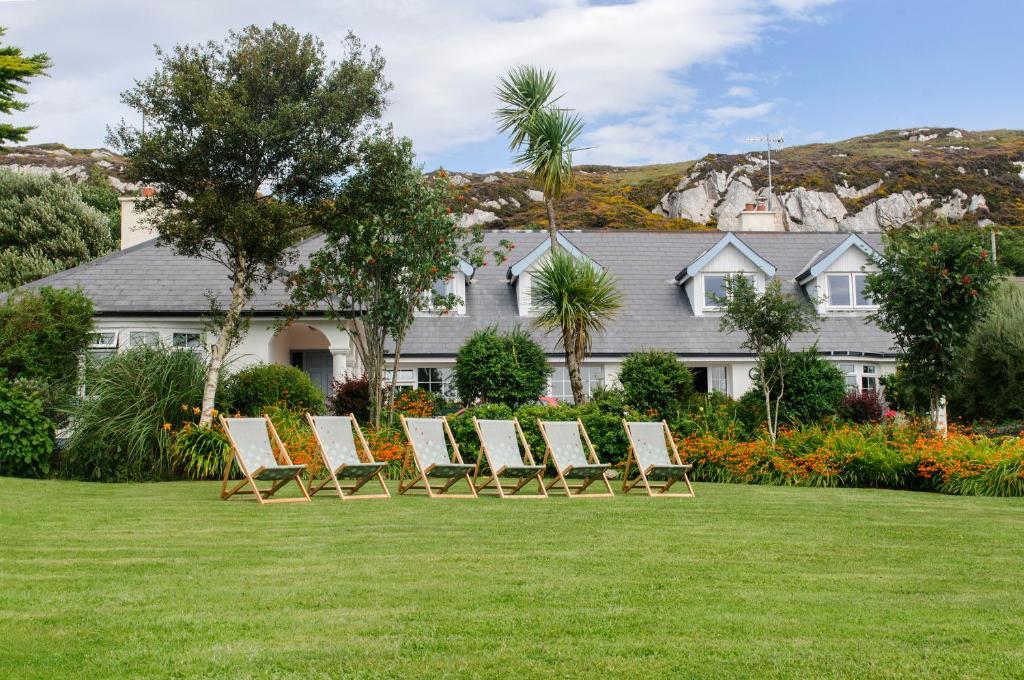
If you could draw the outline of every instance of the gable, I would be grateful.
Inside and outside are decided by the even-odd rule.
[[[721,271],[747,271],[754,272],[758,271],[768,277],[774,276],[776,271],[775,266],[757,253],[733,233],[729,231],[711,247],[689,263],[676,275],[675,279],[678,285],[683,285],[708,267],[713,262],[718,266],[725,266],[728,261],[737,256],[726,252],[732,250],[736,251],[744,258],[747,268],[717,270]]]

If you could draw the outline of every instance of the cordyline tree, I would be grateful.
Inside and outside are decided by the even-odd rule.
[[[931,228],[909,227],[886,234],[885,258],[874,258],[879,271],[868,275],[865,290],[879,309],[869,317],[879,328],[894,335],[901,377],[911,387],[928,396],[934,425],[940,432],[947,432],[946,398],[961,375],[970,334],[985,312],[986,304],[999,278],[999,269],[991,260],[987,246],[988,234],[975,228],[956,226],[936,226]]]
[[[27,102],[21,101],[16,97],[27,93],[26,84],[32,78],[44,75],[51,64],[49,57],[44,53],[29,56],[23,55],[20,48],[7,45],[0,45],[0,114],[10,114],[16,111],[24,111],[28,106]],[[25,126],[19,127],[9,123],[0,123],[0,146],[7,142],[23,142],[33,128]],[[0,26],[0,40],[6,34],[6,28]]]
[[[573,146],[583,131],[583,122],[580,116],[557,106],[557,102],[561,95],[553,96],[557,78],[552,70],[545,71],[533,66],[522,65],[512,69],[499,80],[497,96],[502,105],[495,113],[500,132],[510,134],[509,149],[516,154],[514,162],[530,172],[543,191],[552,251],[558,250],[555,205],[562,195],[573,187],[574,181],[572,162]]]
[[[230,300],[226,309],[211,302],[211,328],[217,339],[210,349],[210,362],[203,396],[201,424],[210,423],[220,369],[228,350],[245,332],[243,312],[256,289],[264,289],[290,260],[296,241],[310,232],[316,207],[354,162],[356,146],[367,123],[381,117],[389,87],[383,76],[384,61],[377,48],[366,53],[356,37],[348,35],[344,60],[327,63],[322,43],[312,35],[302,35],[287,26],[276,24],[266,29],[251,26],[219,43],[179,46],[169,53],[156,50],[160,63],[155,73],[121,95],[123,102],[144,115],[144,130],[123,122],[108,133],[109,140],[129,158],[128,178],[157,187],[156,196],[139,203],[149,221],[158,229],[160,242],[182,255],[212,260],[225,266],[230,284]]]
[[[743,347],[755,354],[755,379],[764,396],[767,429],[774,445],[777,437],[780,406],[784,394],[789,342],[796,333],[816,331],[817,315],[811,305],[783,292],[779,281],[775,278],[767,284],[764,292],[759,294],[753,281],[745,276],[728,276],[726,280],[726,295],[716,299],[723,312],[720,322],[720,330],[724,332],[738,332],[744,335]]]
[[[385,354],[389,339],[395,345],[391,385],[392,399],[403,341],[418,309],[444,314],[461,301],[453,294],[436,292],[435,283],[448,279],[458,267],[460,258],[475,267],[485,264],[481,228],[463,229],[453,219],[449,203],[453,200],[450,184],[445,175],[427,176],[420,171],[409,139],[396,139],[389,128],[359,145],[359,162],[334,199],[322,209],[320,225],[325,235],[324,245],[289,277],[292,316],[317,305],[323,305],[342,330],[349,331],[369,381],[372,423],[379,428],[385,399]]]

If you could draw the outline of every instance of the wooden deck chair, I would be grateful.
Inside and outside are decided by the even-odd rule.
[[[691,465],[682,463],[670,430],[666,422],[631,422],[624,419],[623,422],[629,442],[629,452],[623,478],[623,494],[627,493],[641,483],[650,497],[694,497],[694,491],[687,473],[692,469]],[[688,489],[688,493],[669,493],[669,489],[680,480],[684,480]],[[630,481],[630,468],[635,463],[639,474],[636,479]]]
[[[476,498],[477,494],[471,477],[474,466],[463,462],[457,445],[445,418],[408,418],[401,416],[401,423],[410,446],[400,474],[399,493],[403,494],[421,484],[429,497],[466,498]],[[470,493],[459,494],[450,491],[453,485],[464,479],[469,487]],[[446,480],[436,487],[430,482],[434,479]],[[455,462],[451,458],[448,451],[448,441],[450,441]]]
[[[481,453],[478,457],[472,480],[478,493],[493,483],[500,498],[547,498],[547,493],[543,480],[544,466],[536,465],[524,434],[517,419],[509,420],[479,420],[474,417],[473,421],[481,446]],[[481,465],[485,459],[491,475],[481,484],[477,484],[480,475]],[[538,493],[520,493],[530,481],[536,481],[538,485]],[[501,477],[516,478],[518,482],[506,487]],[[520,441],[525,455],[520,451]]]
[[[307,491],[299,475],[305,471],[306,466],[293,464],[269,417],[249,418],[226,418],[221,414],[220,421],[231,446],[231,452],[226,462],[220,498],[225,500],[236,494],[253,494],[260,504],[311,501]],[[302,493],[302,497],[272,498],[289,481],[295,481]],[[233,461],[237,463],[244,477],[232,490],[227,488]],[[281,465],[276,461],[268,433],[268,429],[287,464]],[[257,484],[262,481],[273,482],[270,487],[261,489]],[[252,488],[243,489],[247,484]]]
[[[606,474],[611,466],[600,462],[583,424],[580,420],[572,421],[543,421],[538,418],[537,422],[546,445],[545,455],[543,464],[545,468],[549,459],[553,461],[557,476],[546,488],[550,491],[555,484],[560,484],[568,497],[575,498],[613,497],[614,495]],[[584,493],[589,486],[598,479],[604,484],[606,491],[595,493]],[[584,453],[583,442],[585,440],[589,455]],[[578,484],[570,484],[568,480],[580,480]]]
[[[330,483],[341,500],[371,499],[382,499],[391,497],[383,476],[384,462],[376,462],[354,415],[344,416],[314,416],[307,413],[306,418],[314,435],[326,473],[319,483],[313,477],[309,481],[309,493],[311,497]],[[380,484],[380,493],[356,494],[368,482],[375,479]],[[353,480],[353,484],[342,486],[338,479]]]

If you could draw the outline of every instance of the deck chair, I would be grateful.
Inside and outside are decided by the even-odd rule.
[[[318,484],[316,479],[309,479],[309,493],[311,497],[330,484],[342,500],[390,498],[390,493],[386,486],[382,470],[386,463],[374,461],[372,454],[354,415],[344,416],[314,416],[307,413],[306,418],[314,435],[326,474]],[[355,495],[364,485],[374,479],[380,484],[380,492]],[[342,486],[338,479],[352,480],[353,484]],[[359,445],[364,453],[361,457]]]
[[[421,484],[429,497],[466,498],[476,498],[477,494],[471,478],[474,466],[463,462],[457,445],[445,418],[408,418],[401,416],[401,423],[411,448],[405,459],[400,476],[399,493],[403,494]],[[458,494],[450,491],[451,487],[462,479],[469,485],[470,493]],[[454,463],[448,453],[448,441],[450,441],[454,458]],[[444,480],[442,484],[434,486],[430,480]]]
[[[624,419],[623,422],[629,442],[629,452],[623,478],[623,494],[642,484],[650,497],[694,497],[694,491],[688,475],[692,465],[682,463],[670,430],[666,422],[631,422]],[[680,480],[684,481],[688,489],[688,493],[669,493],[669,489]],[[636,479],[630,481],[630,468],[634,463],[639,473]]]
[[[615,495],[606,476],[611,465],[601,463],[581,421],[543,421],[538,418],[537,422],[546,445],[544,464],[545,468],[549,459],[553,461],[557,476],[546,488],[550,491],[555,484],[560,484],[568,497],[575,498],[611,497]],[[604,484],[606,491],[597,493],[584,493],[589,486],[598,479]],[[583,442],[585,440],[589,455],[584,453]],[[579,480],[579,484],[570,484],[568,480]]]
[[[253,494],[260,504],[311,501],[307,491],[299,475],[305,471],[306,466],[293,464],[269,417],[249,418],[226,418],[221,414],[220,422],[232,448],[225,466],[220,497],[225,500],[236,494]],[[271,498],[291,480],[298,485],[302,493],[302,497]],[[227,488],[233,461],[237,463],[243,475],[243,479],[231,489]],[[277,463],[268,433],[269,429],[287,465]],[[272,482],[270,487],[261,489],[257,484],[264,481]],[[247,484],[252,488],[243,489]]]
[[[481,445],[481,453],[478,457],[472,480],[478,493],[493,483],[500,498],[547,498],[547,493],[543,480],[544,466],[535,464],[531,451],[517,419],[509,420],[479,420],[474,417],[473,423]],[[478,485],[482,463],[486,460],[490,475],[483,483]],[[532,480],[538,483],[538,490],[536,494],[520,493]],[[518,483],[506,486],[501,477],[517,479]],[[520,441],[525,452],[525,460],[520,448]]]

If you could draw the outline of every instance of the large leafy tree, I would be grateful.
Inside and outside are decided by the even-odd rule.
[[[46,70],[51,66],[51,61],[45,52],[29,56],[23,54],[21,49],[10,45],[0,45],[0,114],[8,115],[16,111],[23,111],[28,108],[28,103],[17,98],[27,93],[26,85],[30,79],[46,74]],[[0,122],[0,145],[9,142],[22,142],[26,140],[28,132],[34,128],[27,126],[16,126],[10,123]],[[5,27],[0,27],[0,41],[6,33]]]
[[[623,303],[614,275],[586,260],[577,258],[563,250],[552,250],[547,258],[532,275],[532,300],[539,313],[533,324],[549,332],[558,332],[565,355],[568,373],[575,403],[581,404],[587,401],[582,379],[581,368],[586,357],[590,352],[594,335],[604,330],[607,322],[614,318]]]
[[[483,265],[484,252],[480,228],[463,230],[452,218],[448,203],[452,200],[450,184],[444,175],[426,176],[417,165],[410,140],[396,139],[388,129],[360,144],[358,163],[333,200],[323,206],[321,223],[325,237],[324,245],[289,278],[294,313],[323,304],[341,328],[349,330],[369,381],[371,421],[379,427],[385,396],[385,354],[389,340],[394,344],[393,372],[398,372],[402,343],[418,309],[444,314],[460,301],[452,294],[435,291],[435,283],[448,279],[459,265],[460,258],[475,266]]]
[[[744,337],[742,346],[755,355],[755,382],[764,399],[766,423],[773,444],[777,437],[780,408],[786,389],[787,368],[790,364],[788,345],[793,336],[802,332],[810,332],[816,329],[816,313],[810,305],[782,291],[780,282],[775,278],[767,284],[763,293],[759,293],[753,281],[745,276],[729,276],[726,280],[726,295],[716,300],[722,307],[723,314],[720,321],[720,330],[724,332],[740,332]]]
[[[892,334],[898,351],[901,377],[912,390],[928,395],[934,424],[938,430],[945,432],[947,424],[946,399],[961,376],[965,352],[971,332],[985,312],[985,305],[998,279],[999,268],[991,261],[987,234],[971,227],[937,226],[930,228],[909,227],[886,234],[885,258],[876,258],[877,272],[867,276],[866,291],[879,308],[870,318],[883,330]]]
[[[110,141],[129,158],[128,178],[157,187],[156,195],[140,204],[159,232],[160,241],[183,255],[213,260],[225,266],[231,294],[226,309],[214,304],[212,319],[217,341],[210,349],[210,364],[203,398],[201,423],[209,423],[222,363],[231,346],[245,330],[243,311],[257,288],[265,288],[291,258],[293,245],[313,228],[314,209],[351,166],[364,127],[382,114],[389,85],[383,77],[384,60],[376,48],[366,53],[358,39],[349,34],[345,57],[338,63],[326,61],[322,43],[312,35],[303,35],[277,23],[267,29],[250,26],[221,43],[178,46],[168,53],[158,50],[159,65],[155,73],[122,94],[122,101],[145,116],[144,130],[123,122],[109,132]]]
[[[497,94],[502,105],[495,113],[500,132],[509,134],[509,149],[516,154],[514,162],[530,172],[543,191],[552,250],[557,249],[556,203],[574,184],[572,161],[574,146],[583,130],[583,122],[580,116],[557,106],[558,96],[554,96],[556,78],[553,71],[545,71],[533,66],[523,65],[512,69],[500,79]]]
[[[115,244],[111,237],[106,216],[85,202],[78,188],[72,182],[55,173],[49,176],[22,174],[0,169],[0,290],[6,290],[85,262],[112,250]]]

